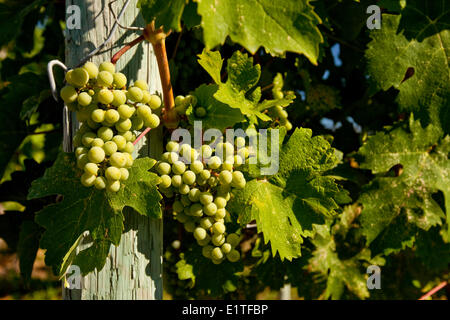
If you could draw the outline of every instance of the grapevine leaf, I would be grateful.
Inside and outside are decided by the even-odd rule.
[[[185,111],[191,124],[195,121],[202,121],[202,127],[205,131],[210,128],[214,128],[222,131],[227,128],[231,127],[235,124],[243,121],[244,117],[239,109],[232,109],[227,105],[215,99],[214,96],[218,89],[218,85],[202,85],[194,91],[194,96],[198,99],[197,105],[206,109],[207,113],[206,117],[199,118],[195,115],[194,108],[191,106]]]
[[[202,23],[205,45],[209,50],[223,43],[228,35],[232,41],[240,44],[254,55],[262,45],[269,54],[282,55],[287,51],[303,54],[315,65],[319,54],[319,44],[324,41],[317,25],[322,22],[314,11],[308,0],[286,0],[274,2],[269,0],[232,0],[226,1],[198,0],[198,12],[202,17]]]
[[[445,199],[445,210],[447,214],[447,222],[450,218],[450,179],[448,175],[450,164],[448,153],[450,149],[450,137],[441,138],[440,130],[432,125],[422,128],[419,121],[411,117],[408,125],[404,124],[390,129],[386,132],[380,132],[370,138],[360,150],[359,154],[364,157],[361,168],[370,169],[375,174],[385,174],[377,178],[364,188],[359,200],[364,207],[360,218],[363,232],[369,243],[378,237],[391,238],[396,241],[395,237],[401,237],[405,242],[400,247],[407,244],[411,245],[411,229],[398,226],[406,221],[426,231],[433,226],[441,225],[445,215],[439,204],[433,199],[433,193],[441,191]],[[386,176],[391,168],[401,166],[401,173],[396,177]],[[391,248],[399,248],[398,242]],[[402,219],[401,215],[406,215]]]
[[[235,197],[230,204],[230,209],[239,215],[239,222],[243,225],[255,219],[258,230],[264,234],[265,243],[271,242],[273,256],[279,251],[280,258],[289,260],[301,256],[301,244],[304,237],[310,237],[314,235],[313,224],[323,224],[325,217],[334,216],[339,207],[336,199],[349,201],[350,200],[344,191],[335,183],[333,178],[324,175],[325,171],[334,167],[338,162],[333,149],[325,139],[319,136],[313,137],[310,129],[296,129],[288,141],[284,144],[279,152],[279,172],[266,180],[251,180],[242,191],[236,192]]]
[[[140,214],[155,217],[161,217],[159,202],[161,197],[156,188],[157,176],[147,171],[154,165],[155,161],[147,158],[137,159],[130,171],[130,177],[118,193],[112,193],[83,187],[79,181],[80,174],[72,154],[61,153],[53,166],[46,171],[43,177],[33,182],[28,195],[29,200],[58,194],[63,196],[63,200],[57,204],[49,205],[37,213],[36,222],[46,229],[41,240],[41,247],[47,249],[46,258],[46,263],[54,268],[56,274],[62,275],[74,256],[73,252],[76,248],[76,243],[85,231],[89,231],[95,245],[87,252],[82,254],[91,260],[82,265],[92,269],[91,261],[95,262],[95,267],[100,270],[103,266],[108,251],[105,249],[106,243],[118,246],[123,228],[123,218],[122,210],[126,207],[131,207]],[[87,271],[82,269],[83,274]]]
[[[198,58],[198,63],[205,69],[212,78],[216,84],[220,84],[221,82],[221,72],[223,64],[223,59],[222,59],[219,51],[208,51],[204,50],[201,54],[198,55],[199,59]]]
[[[149,23],[155,20],[155,24],[156,28],[163,26],[165,31],[167,31],[170,29],[177,31],[181,31],[181,18],[187,1],[183,0],[138,0],[137,7],[141,9],[141,12],[145,20]]]
[[[19,258],[20,264],[20,272],[23,278],[27,281],[31,279],[31,275],[36,255],[39,248],[39,240],[42,234],[42,228],[33,221],[24,221],[21,226],[20,231],[19,240],[17,250]]]
[[[383,25],[381,29],[371,32],[372,41],[368,45],[366,56],[368,60],[368,71],[377,89],[387,90],[392,87],[399,90],[397,101],[402,111],[412,112],[426,124],[433,123],[443,128],[446,133],[450,132],[450,114],[448,106],[450,102],[450,56],[447,49],[450,45],[450,30],[443,30],[445,25],[444,18],[449,16],[449,7],[442,14],[442,19],[434,20],[434,15],[428,16],[429,12],[420,10],[425,6],[432,8],[440,5],[435,1],[419,1],[423,4],[417,5],[418,1],[408,1],[408,6],[402,11],[402,15],[383,15]]]

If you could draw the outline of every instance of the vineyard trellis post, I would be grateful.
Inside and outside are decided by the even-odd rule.
[[[118,247],[111,246],[108,258],[104,267],[100,272],[96,270],[81,279],[81,288],[69,288],[63,284],[63,298],[75,300],[80,299],[137,299],[162,299],[162,220],[145,217],[129,210],[125,215],[125,230]],[[92,0],[66,0],[66,8],[76,4],[80,9],[81,29],[66,29],[66,50],[65,54],[66,64],[70,69],[77,66],[84,57],[95,48],[105,41],[114,26],[115,18],[124,5],[125,0],[119,0],[113,3],[111,7],[116,13],[111,12],[108,5],[104,1]],[[127,52],[116,64],[116,69],[126,74],[129,80],[143,79],[147,81],[151,92],[161,93],[161,83],[156,59],[151,45],[145,41]],[[97,64],[103,61],[109,61],[114,53],[118,51],[122,45],[134,39],[137,35],[133,31],[117,28],[113,35],[111,41],[90,60]],[[162,131],[161,127],[149,134],[136,145],[136,156],[149,156],[153,158],[158,158],[162,151]],[[136,7],[137,0],[131,0],[120,21],[122,25],[146,26]],[[76,119],[72,114],[68,139],[77,130],[78,126]],[[78,250],[82,250],[90,245],[88,235],[80,243]]]

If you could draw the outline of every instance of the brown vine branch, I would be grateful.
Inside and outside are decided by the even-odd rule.
[[[144,36],[145,35],[142,35],[140,36],[131,42],[127,44],[115,54],[113,56],[111,59],[111,63],[116,64],[118,60],[119,60],[121,56],[134,46],[141,42],[145,39]]]

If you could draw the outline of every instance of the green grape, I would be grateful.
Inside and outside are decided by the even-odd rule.
[[[179,193],[183,195],[187,195],[189,193],[190,189],[189,185],[185,184],[181,184],[178,190]]]
[[[207,114],[207,112],[205,108],[201,107],[195,109],[195,113],[196,117],[201,118],[205,117]]]
[[[96,135],[92,132],[88,132],[84,134],[83,133],[82,139],[83,140],[81,140],[84,146],[89,147],[90,147],[93,141],[96,137]]]
[[[228,235],[226,240],[233,248],[237,246],[240,242],[240,236],[235,233],[232,233]]]
[[[200,227],[198,227],[194,230],[193,234],[195,239],[198,240],[204,240],[206,238],[207,234],[206,230]]]
[[[86,154],[88,151],[88,149],[84,147],[77,147],[75,151],[75,153],[76,157],[80,156],[82,154]]]
[[[215,220],[224,219],[226,215],[226,211],[225,208],[218,208],[214,216]]]
[[[188,105],[190,104],[195,107],[197,103],[197,98],[193,95],[187,95],[184,100],[183,103]]]
[[[177,142],[173,141],[169,141],[166,146],[166,150],[169,152],[178,152],[179,148],[179,144]]]
[[[220,183],[224,185],[228,185],[231,184],[232,180],[233,180],[233,176],[231,172],[227,170],[223,170],[225,171],[220,172],[219,179]]]
[[[134,102],[141,102],[143,98],[143,93],[141,89],[137,87],[132,87],[128,89],[127,96],[128,99]]]
[[[203,160],[209,159],[212,155],[212,148],[208,145],[202,145],[201,149],[200,154]]]
[[[290,131],[293,127],[291,122],[287,121],[284,126],[285,126],[287,131]]]
[[[182,177],[179,175],[174,175],[172,178],[172,185],[175,187],[180,187],[182,183]]]
[[[181,201],[178,200],[174,201],[174,202],[172,207],[174,212],[182,212],[184,210],[184,206]],[[166,177],[168,177],[167,174]],[[169,178],[170,180],[170,177]]]
[[[86,62],[83,67],[87,72],[89,76],[89,79],[93,79],[97,78],[99,72],[98,68],[94,63],[90,62]]]
[[[80,105],[85,107],[89,105],[92,101],[92,97],[86,92],[82,92],[78,95],[77,100]]]
[[[202,204],[205,205],[209,204],[213,202],[213,195],[211,193],[207,192],[203,192],[200,196],[199,199]]]
[[[237,262],[240,258],[240,253],[236,250],[232,250],[231,252],[226,255],[227,259],[231,262]]]
[[[106,71],[100,71],[97,78],[97,85],[99,85],[101,87],[110,87],[112,84],[114,80],[113,76],[110,72]]]
[[[93,163],[87,163],[84,168],[84,171],[89,174],[92,175],[97,175],[99,169],[97,164]]]
[[[91,162],[95,163],[99,163],[103,162],[105,158],[105,154],[104,150],[100,147],[93,147],[89,150],[88,155],[88,157]]]
[[[202,248],[202,254],[205,258],[209,259],[211,258],[211,254],[214,248],[213,246],[207,245]]]
[[[211,216],[215,215],[217,211],[217,207],[214,203],[210,203],[205,205],[204,206],[203,210],[206,215]]]
[[[217,247],[213,249],[211,253],[211,257],[214,259],[219,260],[223,258],[223,253],[219,247]]]
[[[84,169],[84,167],[89,161],[88,155],[86,154],[81,154],[81,155],[77,157],[77,167],[80,169]]]
[[[131,131],[128,131],[120,134],[125,138],[127,142],[133,142],[135,140],[135,136],[134,135]]]
[[[106,188],[107,181],[106,180],[104,177],[97,177],[94,183],[95,188],[101,190]]]
[[[85,69],[81,68],[77,68],[73,70],[70,76],[71,82],[77,87],[82,87],[86,85],[88,83],[89,79],[89,75],[87,71]]]
[[[81,183],[86,187],[90,187],[94,185],[96,178],[96,176],[88,173],[84,173],[81,177]]]
[[[198,217],[202,217],[203,215],[203,208],[201,204],[197,203],[196,203],[192,205],[191,205],[189,209],[189,214],[192,216]]]
[[[115,128],[120,132],[125,132],[130,130],[132,126],[132,123],[130,119],[126,119],[124,120],[120,120],[115,124]]]
[[[110,109],[105,112],[105,120],[107,123],[114,124],[118,122],[120,118],[120,116],[117,110],[111,109]]]
[[[167,152],[167,161],[172,164],[176,163],[177,162],[178,162],[179,157],[177,153],[173,152]]]
[[[142,91],[143,93],[143,97],[141,101],[142,104],[148,104],[151,99],[151,95],[149,91],[144,90]]]
[[[183,213],[177,213],[176,218],[180,223],[186,223],[189,219],[190,218]]]
[[[140,88],[142,90],[149,90],[148,85],[145,81],[141,80],[137,80],[134,82],[134,86]]]
[[[243,174],[239,171],[236,171],[232,173],[232,186],[242,189],[245,187],[246,183],[246,181]]]
[[[212,187],[216,187],[218,184],[218,180],[215,176],[211,176],[208,180],[207,183]]]
[[[195,174],[199,174],[203,171],[204,167],[202,162],[197,160],[196,160],[190,164],[190,167],[191,171],[195,173]]]
[[[137,115],[143,119],[148,119],[152,113],[151,108],[146,105],[138,105],[137,111]]]
[[[224,162],[221,167],[222,167],[222,170],[232,171],[233,169],[234,157],[230,156],[232,157],[227,158]]]
[[[124,104],[125,104],[127,98],[125,93],[121,90],[114,90],[112,91],[113,97],[113,101],[111,102],[113,106],[118,107]]]
[[[189,200],[188,196],[186,196],[182,195],[180,200],[184,206],[185,207],[187,208],[188,207],[191,205],[191,201]],[[173,183],[173,180],[172,181]]]
[[[129,154],[133,153],[134,149],[134,144],[130,142],[127,142],[127,143],[124,149],[123,148],[123,152],[129,153]]]
[[[195,183],[196,177],[195,173],[189,170],[184,172],[182,178],[183,178],[183,182],[188,185],[191,185]]]
[[[169,175],[163,175],[159,178],[161,178],[160,187],[165,188],[169,188],[171,185],[172,180],[171,179]]]
[[[119,168],[115,167],[111,166],[113,167],[108,167],[105,171],[105,176],[108,180],[113,181],[120,180],[121,176],[121,172]]]
[[[171,171],[171,167],[170,164],[163,162],[159,163],[159,164],[157,168],[158,173],[161,175],[165,174],[168,175],[169,175]]]
[[[161,107],[162,102],[160,97],[157,95],[151,95],[149,101],[147,102],[151,109],[155,110]]]
[[[148,119],[144,119],[144,125],[147,127],[151,128],[155,128],[159,126],[160,122],[160,118],[155,114],[151,114]]]
[[[112,143],[113,141],[116,145],[117,146],[117,150],[122,151],[125,147],[127,143],[127,141],[123,136],[119,135],[115,135],[112,139]]]
[[[99,123],[103,122],[105,119],[105,111],[101,109],[95,109],[91,114],[91,118],[94,122]]]
[[[138,116],[134,116],[130,118],[132,123],[132,130],[141,130],[143,128],[144,124],[144,123],[143,119]]]
[[[110,159],[110,165],[115,167],[120,168],[125,167],[127,163],[127,158],[124,153],[116,152],[111,155],[109,161]]]
[[[235,143],[236,143],[236,147],[239,149],[245,147],[246,143],[246,141],[244,137],[237,137]]]
[[[107,141],[103,146],[103,150],[104,150],[106,155],[110,156],[116,152],[117,152],[118,148],[115,142],[111,141]]]
[[[124,119],[128,119],[132,117],[136,109],[129,106],[125,104],[121,104],[118,108],[117,110],[120,116],[120,118]]]
[[[212,169],[218,169],[221,165],[221,161],[219,157],[215,156],[212,156],[208,161],[208,167]]]
[[[120,168],[121,176],[120,180],[123,181],[124,181],[128,180],[129,176],[129,171],[125,168]]]
[[[186,165],[183,162],[179,161],[175,161],[172,166],[172,169],[175,174],[180,175],[184,173],[186,169]]]
[[[120,189],[120,185],[121,187],[120,181],[107,181],[107,190],[111,192],[118,192]]]
[[[233,160],[235,167],[239,167],[239,166],[243,165],[244,161],[240,155],[235,155],[234,158],[234,162]]]
[[[193,232],[195,230],[196,226],[194,222],[193,221],[189,221],[184,224],[185,231],[186,230],[188,232]]]
[[[74,85],[71,78],[72,77],[73,69],[72,69],[68,71],[67,71],[65,75],[65,80],[68,84],[73,85]]]
[[[126,162],[125,167],[127,168],[131,168],[133,164],[134,161],[132,155],[127,153],[124,153],[126,160]]]
[[[92,141],[91,146],[94,147],[103,147],[104,143],[104,141],[103,140],[99,138],[96,138]]]
[[[97,97],[99,102],[103,104],[107,105],[113,102],[114,98],[114,96],[112,92],[108,89],[102,89],[98,92]],[[109,109],[108,111],[110,111]]]
[[[227,204],[227,200],[225,198],[221,197],[216,197],[214,200],[214,204],[216,205],[218,209],[225,208]]]
[[[181,95],[179,95],[175,97],[175,105],[182,105],[184,101],[185,97]]]
[[[77,101],[78,94],[77,93],[74,87],[67,85],[61,89],[60,94],[61,97],[65,103],[71,103]]]
[[[206,235],[205,239],[199,240],[197,238],[197,241],[198,245],[202,246],[202,247],[207,245],[211,241],[211,237],[208,235]]]
[[[114,135],[114,133],[112,129],[107,127],[100,127],[97,132],[97,136],[103,140],[104,142],[108,141],[112,139]]]
[[[102,62],[99,66],[99,71],[106,71],[112,74],[115,72],[115,65],[113,63],[106,61],[104,62]]]
[[[231,244],[227,243],[224,243],[221,247],[221,251],[225,254],[227,254],[231,252],[232,248]]]
[[[199,202],[200,196],[201,195],[201,191],[197,188],[192,188],[190,191],[188,196],[191,201],[194,202]]]
[[[213,220],[211,217],[205,217],[200,220],[200,226],[203,228],[208,230],[209,229],[212,227],[214,221]]]
[[[206,181],[207,180],[211,177],[211,174],[209,170],[202,170],[200,173],[200,177],[204,180]]]
[[[225,226],[224,224],[220,222],[217,222],[213,224],[212,229],[213,233],[216,234],[224,234],[226,230]]]
[[[120,89],[125,87],[127,83],[127,79],[125,75],[122,73],[114,73],[113,76],[113,83],[116,88],[120,88]]]

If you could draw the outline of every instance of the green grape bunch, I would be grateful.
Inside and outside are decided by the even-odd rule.
[[[160,123],[160,117],[153,112],[161,107],[161,100],[159,96],[150,94],[146,81],[138,80],[127,89],[127,77],[122,73],[116,72],[115,65],[109,62],[103,62],[97,67],[93,62],[88,62],[82,67],[73,69],[68,71],[65,76],[66,84],[60,91],[60,95],[70,110],[76,113],[77,120],[82,124],[73,139],[78,168],[83,172],[80,179],[83,186],[105,189],[111,192],[116,192],[120,190],[121,184],[129,178],[129,169],[133,164],[134,141],[136,140],[136,134],[145,127],[152,128],[158,127]]]
[[[231,198],[234,189],[243,189],[247,182],[242,172],[237,170],[248,161],[249,153],[244,138],[238,137],[236,141],[237,151],[232,143],[219,141],[214,149],[206,144],[197,149],[193,148],[187,144],[180,144],[175,141],[168,142],[160,161],[156,164],[155,169],[160,176],[159,189],[166,198],[173,200],[172,210],[175,219],[184,225],[184,229],[193,235],[197,242],[202,248],[202,253],[205,258],[211,259],[214,264],[220,264],[226,259],[232,262],[237,262],[240,258],[240,253],[236,248],[240,242],[240,236],[236,233],[226,233],[225,219],[230,219],[230,214],[226,209],[227,203]]]
[[[269,109],[269,116],[274,120],[278,120],[281,126],[284,126],[288,131],[292,129],[292,125],[288,118],[288,113],[283,106],[278,105]],[[282,76],[279,72],[274,79],[273,82],[272,94],[274,99],[284,99],[284,94],[282,90],[284,84]]]

